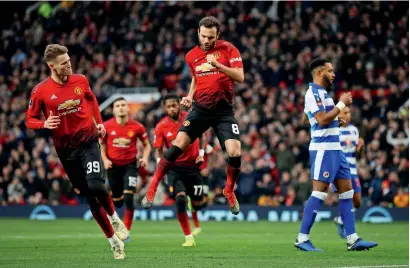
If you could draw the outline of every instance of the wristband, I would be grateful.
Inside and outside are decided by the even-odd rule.
[[[344,102],[339,101],[336,105],[337,109],[338,107],[340,111],[343,111],[341,110],[347,106],[343,103]]]
[[[200,149],[199,152],[199,156],[203,157],[205,153],[204,149]]]

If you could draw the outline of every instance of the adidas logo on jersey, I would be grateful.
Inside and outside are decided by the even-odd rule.
[[[170,132],[168,132],[167,137],[173,136],[172,135],[172,133]]]
[[[51,100],[56,99],[58,97],[53,94],[51,97]]]
[[[111,135],[116,135],[116,133],[117,132],[113,131],[112,130]]]

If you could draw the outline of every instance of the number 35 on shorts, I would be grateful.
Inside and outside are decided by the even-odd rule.
[[[235,134],[239,134],[240,132],[239,133],[239,128],[237,124],[232,124],[232,132]]]

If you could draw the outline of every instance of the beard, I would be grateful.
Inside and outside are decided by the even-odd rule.
[[[330,78],[326,76],[323,77],[323,82],[325,86],[326,90],[330,90],[332,86],[332,83]]]
[[[177,121],[178,121],[180,115],[180,111],[175,112],[177,113],[172,114],[168,114],[168,115],[172,120]]]
[[[201,43],[199,40],[200,46],[203,50],[204,50],[208,51],[212,49],[215,45],[216,42],[210,42],[208,46],[205,46],[205,43]]]

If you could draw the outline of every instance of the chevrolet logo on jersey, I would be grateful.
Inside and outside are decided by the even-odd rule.
[[[59,105],[58,108],[58,110],[68,109],[67,110],[75,108],[76,106],[80,104],[81,100],[77,99],[78,100],[69,99],[71,100],[67,100]]]
[[[116,147],[129,147],[130,143],[131,143],[131,139],[126,139],[128,138],[119,137],[121,138],[115,138],[113,141],[113,146]]]
[[[208,72],[214,69],[215,69],[217,68],[208,63],[202,63],[201,65],[197,66],[196,65],[195,71],[198,72]]]

